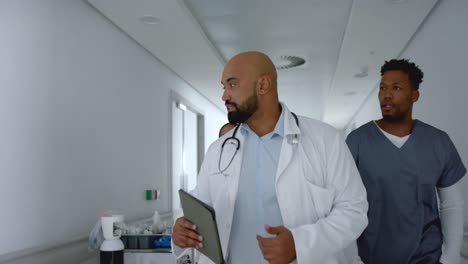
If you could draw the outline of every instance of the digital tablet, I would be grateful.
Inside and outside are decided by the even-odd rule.
[[[180,188],[179,193],[181,204],[185,218],[197,226],[197,232],[203,236],[203,248],[196,249],[212,260],[215,264],[225,264],[219,237],[216,221],[215,210],[210,206]]]

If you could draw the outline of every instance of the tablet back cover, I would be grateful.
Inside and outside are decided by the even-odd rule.
[[[215,210],[211,207],[190,194],[181,189],[179,192],[181,203],[185,218],[196,225],[198,233],[202,235],[204,239],[203,242],[203,247],[198,250],[217,264],[223,264],[224,262],[223,256],[216,223]]]

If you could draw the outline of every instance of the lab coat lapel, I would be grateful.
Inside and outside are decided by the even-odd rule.
[[[288,140],[286,136],[285,136],[283,140],[282,145],[276,176],[276,181],[277,181],[289,164],[291,160],[293,151],[293,145],[288,143]]]
[[[282,145],[281,150],[276,176],[276,182],[278,182],[279,177],[283,174],[285,170],[291,162],[293,154],[298,144],[293,144],[292,139],[297,135],[301,133],[295,119],[292,115],[288,108],[283,104],[282,105],[283,111],[285,111],[284,122],[284,133]]]
[[[236,135],[240,142],[240,147],[238,153],[234,159],[232,163],[233,168],[231,178],[232,182],[230,182],[230,188],[228,188],[229,192],[230,202],[230,207],[234,208],[234,203],[236,199],[238,189],[238,185],[240,176],[243,154],[245,141],[244,143],[244,137],[240,130]]]
[[[222,240],[222,247],[223,253],[225,258],[227,258],[228,250],[228,244],[230,237],[230,232],[232,224],[235,202],[237,197],[239,181],[241,170],[243,156],[244,146],[245,143],[243,134],[239,130],[236,134],[236,138],[238,138],[240,142],[240,148],[238,152],[231,165],[232,169],[229,171],[230,175],[228,176],[229,180],[227,183],[227,188],[225,189],[229,198],[225,206],[223,211],[225,218],[227,222],[226,225],[222,225],[220,232],[224,232],[221,236],[226,238],[224,243]]]

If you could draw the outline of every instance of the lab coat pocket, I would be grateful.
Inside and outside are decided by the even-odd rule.
[[[312,200],[312,204],[314,205],[318,218],[325,218],[330,212],[332,208],[334,199],[334,193],[333,189],[321,187],[314,184],[308,183],[308,188],[310,196]]]
[[[210,196],[214,205],[219,205],[221,206],[224,202],[224,206],[230,206],[235,199],[237,191],[237,178],[238,173],[237,164],[233,163],[228,169],[221,173],[218,173],[211,175],[210,182]]]
[[[229,181],[231,176],[225,172],[223,173],[219,173],[211,175],[210,182],[210,195],[213,202],[218,200],[224,196],[225,196],[226,192],[228,192],[229,185]]]

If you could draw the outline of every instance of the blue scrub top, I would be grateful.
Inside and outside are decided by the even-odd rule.
[[[360,172],[364,184],[366,188],[369,205],[368,215],[369,223],[367,228],[358,240],[359,255],[365,263],[393,264],[416,263],[439,263],[442,243],[442,235],[436,196],[436,187],[442,188],[450,186],[465,176],[466,170],[455,147],[446,133],[420,121],[416,120],[411,136],[401,148],[396,147],[379,129],[376,124],[372,121],[362,126],[351,133],[346,140]]]

